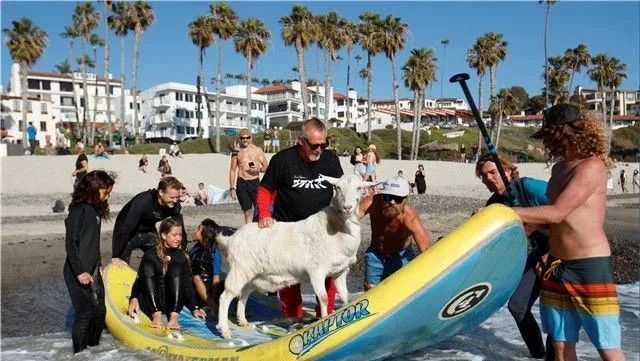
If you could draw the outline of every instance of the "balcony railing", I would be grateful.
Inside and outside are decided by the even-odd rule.
[[[170,101],[167,97],[161,97],[159,98],[154,98],[153,105],[155,107],[163,107],[167,108],[171,106]]]

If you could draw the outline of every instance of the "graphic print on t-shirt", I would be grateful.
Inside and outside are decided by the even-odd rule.
[[[318,178],[311,180],[305,178],[307,177],[301,176],[294,176],[293,179],[292,188],[308,188],[321,189],[325,189],[327,188],[323,183],[322,185],[322,181],[318,176]]]

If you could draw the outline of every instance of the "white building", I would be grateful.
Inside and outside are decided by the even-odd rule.
[[[339,93],[334,93],[334,104],[335,114],[334,118],[342,121],[341,126],[345,126],[347,118],[347,111],[349,114],[349,120],[350,124],[355,123],[355,120],[359,117],[357,91],[350,89],[346,95]]]
[[[372,109],[383,108],[393,108],[395,107],[395,103],[394,99],[385,99],[381,100],[372,100]],[[400,98],[399,101],[399,109],[410,109],[412,108],[413,100],[408,98]]]
[[[43,100],[36,97],[28,97],[27,102],[27,118],[28,122],[32,122],[37,131],[36,138],[42,148],[49,142],[55,144],[55,136],[57,119],[52,113],[52,102],[48,100]],[[1,117],[2,141],[13,143],[22,143],[22,131],[18,131],[24,128],[25,124],[22,120],[22,100],[20,96],[0,94],[1,104]]]
[[[636,115],[640,114],[640,90],[629,90],[619,89],[615,91],[614,108],[614,115]],[[603,93],[595,89],[585,88],[579,85],[575,90],[574,94],[583,97],[586,101],[591,111],[602,112],[602,105]],[[609,111],[611,96],[612,96],[610,91],[605,91],[606,97],[606,104],[607,114]]]
[[[470,110],[468,103],[464,99],[450,98],[442,98],[435,100],[435,104],[434,108],[450,109],[461,110]]]
[[[202,93],[199,104],[197,98],[197,89],[195,85],[170,82],[161,84],[145,90],[140,93],[141,103],[142,127],[146,139],[167,139],[181,141],[186,139],[199,137],[198,130],[198,111],[201,115],[202,137],[211,137],[216,130],[210,126],[215,123],[216,106],[214,93],[203,94],[207,89],[201,89]],[[246,89],[244,85],[237,85],[226,88],[224,93],[220,93],[220,126],[223,133],[234,135],[242,128],[246,127],[246,115],[247,110],[246,99]],[[252,123],[251,127],[253,132],[264,130],[264,123],[266,103],[265,96],[252,94]]]
[[[65,74],[50,72],[31,71],[27,72],[27,93],[29,98],[27,108],[32,110],[27,114],[27,122],[32,122],[38,131],[38,139],[41,145],[46,144],[43,138],[47,135],[54,136],[55,123],[59,123],[68,128],[75,128],[81,126],[85,112],[82,73]],[[106,106],[107,99],[111,98],[111,119],[117,124],[119,120],[119,112],[116,112],[116,103],[120,100],[121,85],[119,80],[109,78],[110,88],[107,96],[106,78],[88,72],[87,79],[88,102],[86,110],[88,123],[92,123],[94,119],[100,129],[108,121]],[[15,99],[14,96],[20,98],[22,89],[21,84],[19,64],[15,63],[11,66],[11,72],[7,91],[4,95],[11,98],[11,116],[2,112],[3,126],[11,137],[22,140],[22,128],[20,127],[22,115],[15,113],[15,108],[21,109],[21,99]],[[54,127],[47,126],[47,130],[41,129],[40,124],[49,122],[54,121]],[[78,113],[76,117],[76,104]],[[39,111],[34,111],[37,106]]]

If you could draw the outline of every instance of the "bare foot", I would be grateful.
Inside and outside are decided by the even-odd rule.
[[[167,328],[170,329],[179,329],[180,327],[178,320],[179,314],[174,312],[173,311],[170,315],[167,325]]]

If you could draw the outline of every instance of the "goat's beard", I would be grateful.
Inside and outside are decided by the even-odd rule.
[[[387,218],[395,218],[400,215],[401,211],[398,207],[394,206],[390,206],[385,208],[382,210],[382,215]]]

